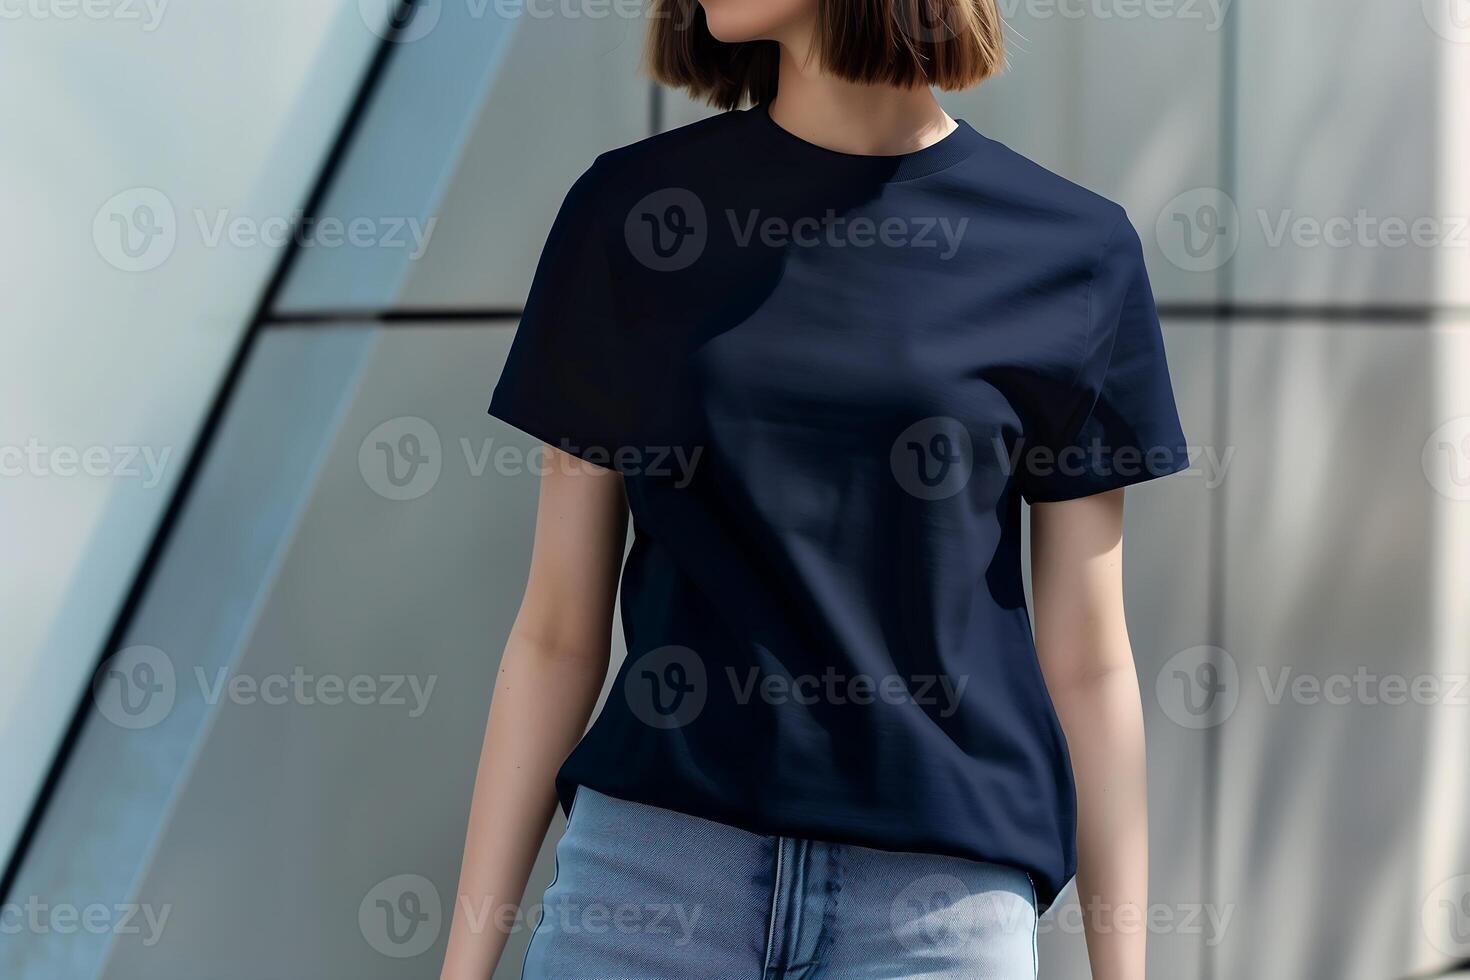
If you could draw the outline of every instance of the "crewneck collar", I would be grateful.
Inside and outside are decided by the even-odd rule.
[[[755,128],[781,152],[834,175],[847,174],[885,181],[910,180],[942,171],[971,156],[985,139],[963,119],[956,119],[956,128],[940,140],[914,151],[892,155],[853,154],[826,148],[810,142],[784,129],[771,117],[769,102],[745,110]]]

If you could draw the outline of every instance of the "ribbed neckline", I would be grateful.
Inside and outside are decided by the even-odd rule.
[[[875,155],[853,154],[826,148],[810,142],[784,129],[771,118],[769,103],[764,103],[745,110],[757,129],[784,152],[835,175],[840,173],[885,181],[910,180],[943,171],[972,155],[983,141],[983,137],[961,118],[956,120],[957,126],[953,131],[934,143],[915,151],[894,155]]]

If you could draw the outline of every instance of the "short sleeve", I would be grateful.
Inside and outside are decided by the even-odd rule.
[[[1103,248],[1089,285],[1087,334],[1072,400],[1064,404],[1061,415],[1038,429],[1059,435],[1031,447],[1020,476],[1023,495],[1030,502],[1049,502],[1078,498],[1150,480],[1186,469],[1189,464],[1186,441],[1181,428],[1166,359],[1162,333],[1137,234],[1127,217],[1122,217]]]
[[[628,442],[636,410],[637,385],[628,377],[628,357],[613,295],[608,227],[600,206],[604,170],[601,157],[573,185],[562,204],[541,253],[530,291],[504,368],[492,394],[489,413],[549,445],[607,468],[615,465],[619,449]]]

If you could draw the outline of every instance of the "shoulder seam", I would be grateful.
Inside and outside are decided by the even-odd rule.
[[[1086,365],[1086,357],[1093,334],[1094,326],[1093,307],[1097,274],[1118,230],[1128,220],[1126,212],[1120,207],[1120,214],[1103,238],[1089,275],[1087,304],[1082,347],[1075,373],[1068,387],[1069,392],[1077,389]]]

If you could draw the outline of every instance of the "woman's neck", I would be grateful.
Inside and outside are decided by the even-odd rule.
[[[794,46],[782,43],[778,92],[770,107],[771,118],[785,130],[813,144],[841,152],[865,155],[895,155],[913,152],[941,140],[955,129],[957,123],[943,110],[927,86],[908,89],[882,85],[862,85],[828,76],[815,67],[816,59],[794,53]]]

